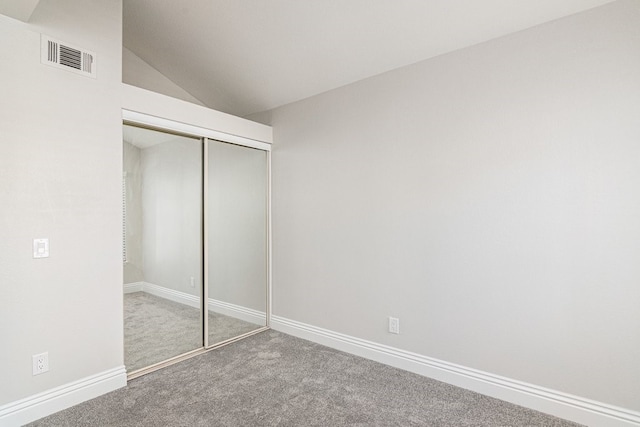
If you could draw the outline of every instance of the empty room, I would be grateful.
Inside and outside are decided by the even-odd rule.
[[[0,0],[0,426],[130,426],[186,425],[245,426],[640,426],[640,0]]]

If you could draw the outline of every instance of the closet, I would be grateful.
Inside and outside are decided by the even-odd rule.
[[[125,365],[130,379],[191,356],[265,330],[269,325],[269,202],[270,144],[238,137],[214,134],[217,138],[209,138],[210,131],[167,121],[139,120],[141,115],[132,114],[136,120],[125,120],[123,127],[123,239]]]

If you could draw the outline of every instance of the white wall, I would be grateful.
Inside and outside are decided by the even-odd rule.
[[[267,270],[267,152],[231,144],[210,140],[208,150],[208,244],[209,298],[266,313]]]
[[[199,105],[204,106],[203,103],[155,69],[127,48],[123,48],[122,65],[122,82],[169,96]]]
[[[10,402],[123,365],[121,222],[122,131],[121,124],[121,2],[117,0],[42,0],[27,24],[0,15],[0,55],[3,59],[0,68],[0,227],[0,340],[2,347],[0,354],[0,405]],[[40,32],[97,53],[97,80],[40,64]],[[32,355],[48,350],[50,372],[32,377]],[[32,238],[50,238],[50,258],[32,259]]]
[[[145,282],[199,296],[202,280],[202,158],[202,143],[197,139],[177,136],[171,140],[141,150],[141,165],[142,187],[141,192],[142,214],[142,248],[143,274]],[[190,277],[194,277],[195,288],[190,286]]]
[[[202,280],[202,244],[201,240],[202,202],[202,146],[200,140],[165,134],[157,134],[162,143],[141,149],[124,140],[124,168],[127,175],[127,245],[128,261],[124,267],[124,284],[143,281],[199,297]],[[209,259],[210,283],[209,298],[264,312],[266,308],[267,259],[266,254],[267,219],[266,215],[267,187],[267,155],[264,151],[211,140],[209,147]],[[194,287],[190,287],[190,277],[194,278]]]
[[[252,118],[270,121],[274,129],[273,174],[274,281],[273,308],[275,315],[450,362],[634,410],[640,409],[640,196],[640,1],[622,1],[371,78]],[[388,315],[401,318],[401,335],[386,333]]]

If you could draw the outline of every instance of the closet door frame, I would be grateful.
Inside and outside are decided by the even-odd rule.
[[[203,145],[203,250],[202,258],[203,272],[201,309],[203,340],[203,347],[194,350],[140,370],[129,376],[129,380],[201,354],[269,329],[271,325],[272,301],[272,236],[271,203],[272,182],[271,175],[271,144],[264,142],[240,136],[155,116],[123,108],[122,112],[123,124],[128,124],[202,139]],[[213,140],[261,150],[266,152],[267,171],[266,230],[266,279],[266,325],[254,330],[215,344],[210,346],[208,342],[208,270],[206,259],[208,259],[206,236],[207,236],[207,223],[204,211],[207,200],[208,163],[207,154],[207,140]]]

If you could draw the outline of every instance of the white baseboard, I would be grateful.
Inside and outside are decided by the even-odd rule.
[[[233,317],[244,321],[262,326],[264,326],[266,322],[266,316],[265,312],[260,312],[260,311],[237,305],[216,300],[209,298],[209,302],[208,309],[213,312]]]
[[[123,291],[125,294],[144,291],[143,290],[144,284],[144,282],[131,282],[133,283],[128,283],[123,285]]]
[[[166,299],[199,309],[200,309],[201,305],[199,296],[192,295],[188,293],[171,289],[150,283],[146,282],[142,282],[143,284],[142,291]]]
[[[607,427],[619,427],[640,426],[640,413],[626,409],[511,379],[410,352],[353,337],[274,315],[271,319],[271,327],[276,330],[349,353],[467,389],[555,416],[590,426]]]
[[[0,407],[0,426],[20,426],[112,391],[127,385],[126,368],[122,366],[52,389]]]
[[[162,298],[200,309],[200,297],[147,282],[134,282],[136,283],[124,284],[124,293],[138,292],[142,291]],[[233,317],[244,321],[263,326],[265,325],[266,317],[265,312],[209,298],[208,309],[216,313]]]

